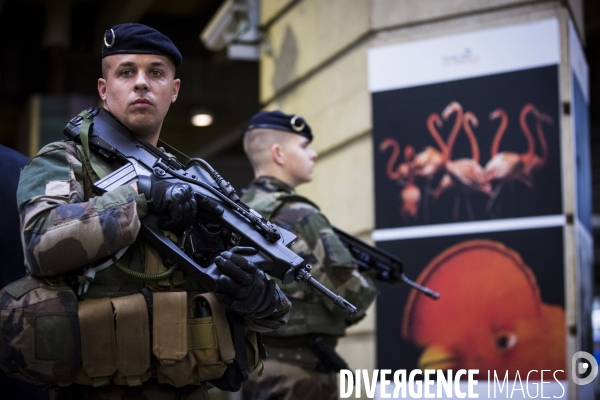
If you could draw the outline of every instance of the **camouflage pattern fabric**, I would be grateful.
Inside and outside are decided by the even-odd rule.
[[[265,368],[263,374],[259,377],[256,371],[251,374],[248,382],[244,383],[242,390],[242,399],[247,400],[295,400],[299,399],[322,400],[335,400],[339,398],[338,393],[338,389],[339,379],[337,374],[327,374],[308,369],[292,364],[268,359],[265,363]]]
[[[17,193],[17,201],[21,222],[22,240],[25,252],[26,266],[34,276],[53,276],[63,274],[115,253],[126,246],[133,244],[140,229],[140,219],[148,212],[144,196],[139,194],[129,185],[123,186],[101,196],[96,196],[92,193],[93,171],[88,163],[84,163],[83,149],[71,142],[57,142],[45,146],[28,164],[22,172]]]
[[[360,320],[376,296],[376,289],[372,279],[359,273],[358,268],[349,252],[334,232],[326,217],[309,200],[304,200],[288,185],[274,178],[263,176],[254,181],[241,199],[255,210],[276,224],[299,236],[291,249],[310,263],[313,267],[311,272],[316,279],[336,293],[344,297],[359,309],[354,317],[350,317],[322,295],[303,283],[293,283],[281,287],[292,303],[293,309],[288,324],[276,332],[271,332],[266,335],[291,336],[318,333],[343,336],[347,326]],[[277,198],[291,195],[300,200],[280,202]],[[300,318],[298,309],[306,310]],[[322,316],[323,320],[318,320],[317,314]]]
[[[143,253],[137,237],[140,227],[140,219],[147,214],[147,204],[143,194],[137,194],[130,185],[123,186],[97,197],[92,190],[92,184],[99,179],[93,170],[81,146],[69,141],[50,143],[41,150],[22,171],[17,194],[22,236],[27,268],[35,276],[54,276],[67,273],[114,254],[121,249],[134,243],[122,258],[127,265],[143,265]],[[247,325],[252,329],[262,331],[276,329],[288,322],[290,303],[278,289],[278,306],[267,315],[246,318]],[[108,173],[115,169],[93,154],[93,161]],[[113,272],[111,268],[98,274],[96,281],[100,282]],[[109,283],[117,290],[121,290],[113,281]],[[124,292],[117,295],[129,294]]]
[[[69,287],[51,286],[30,276],[28,276],[8,285],[0,291],[0,325],[2,334],[0,336],[0,368],[11,374],[33,383],[43,381],[55,385],[73,383],[81,364],[81,343],[78,319],[78,305],[76,297]],[[28,345],[35,342],[34,346]]]
[[[127,185],[98,196],[92,191],[92,184],[100,178],[95,174],[81,146],[69,141],[47,144],[27,165],[22,171],[17,192],[17,201],[21,224],[21,233],[27,268],[33,276],[51,278],[62,283],[66,275],[80,272],[81,268],[91,264],[96,265],[125,247],[131,246],[119,262],[132,270],[143,272],[149,268],[147,246],[139,235],[140,221],[147,213],[147,205],[144,195],[136,193],[132,187]],[[132,278],[126,277],[113,266],[98,273],[87,294],[92,298],[121,296],[137,292],[141,286],[147,286],[154,290],[186,290],[189,294],[203,291],[196,282],[184,277],[181,271],[176,271],[163,288],[159,287],[163,282],[156,284],[140,281],[128,283]],[[170,399],[181,398],[183,392],[190,391],[187,398],[200,399],[205,397],[205,390],[195,385],[180,390],[166,384],[154,387],[146,381],[140,388],[130,388],[111,385],[100,389],[83,386],[71,386],[67,389],[61,389],[61,393],[78,393],[71,398],[118,399]],[[278,328],[286,323],[289,315],[290,304],[283,292],[279,291],[277,306],[267,315],[245,318],[246,325],[251,329],[265,331]],[[92,154],[93,161],[108,173],[116,169]],[[166,393],[166,397],[150,394],[155,392]]]
[[[318,334],[336,337],[344,336],[346,328],[361,319],[376,296],[376,288],[371,278],[360,274],[352,256],[334,232],[329,222],[314,204],[298,195],[290,186],[272,177],[263,176],[254,181],[242,198],[249,206],[274,223],[296,234],[298,238],[291,248],[313,266],[312,273],[315,278],[336,293],[344,297],[359,309],[355,317],[350,317],[322,295],[305,284],[295,282],[281,287],[292,303],[292,311],[287,325],[276,331],[263,334],[265,343],[280,346],[286,344],[299,351],[311,351],[306,347],[298,348],[298,342],[308,335]],[[262,378],[253,373],[243,387],[245,399],[337,399],[337,373],[322,373],[298,364],[297,360],[291,358],[282,360],[267,359]]]

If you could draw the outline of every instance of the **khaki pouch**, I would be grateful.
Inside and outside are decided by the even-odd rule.
[[[181,387],[192,383],[219,378],[225,373],[227,363],[231,363],[235,357],[235,352],[224,307],[216,298],[213,293],[206,293],[195,296],[187,303],[186,292],[170,292],[166,293],[153,293],[153,343],[152,350],[159,363],[157,367],[157,376],[160,383],[167,383],[177,387]],[[203,297],[209,305],[211,316],[194,318],[196,301],[197,297]]]
[[[114,383],[118,385],[126,384],[129,386],[139,386],[150,377],[151,373],[150,366],[150,335],[148,311],[146,303],[142,294],[133,295],[110,299],[114,308],[116,319],[117,357],[117,373],[113,379]]]
[[[148,314],[146,303],[141,293],[117,298],[106,298],[87,300],[79,303],[79,318],[82,339],[81,344],[83,359],[83,367],[77,378],[76,383],[84,385],[103,386],[112,382],[118,385],[138,386],[151,377],[150,362],[150,338]]]
[[[210,307],[212,315],[208,317],[188,319],[188,343],[190,350],[194,355],[196,362],[196,371],[197,379],[201,381],[215,379],[222,377],[226,369],[226,364],[232,363],[235,357],[235,351],[224,305],[220,303],[212,292],[201,294],[193,298],[189,306],[195,304],[196,298],[200,297],[204,298]]]
[[[41,385],[57,385],[64,386],[72,383],[81,367],[80,334],[77,312],[77,299],[71,288],[64,286],[52,286],[46,280],[27,276],[4,287],[0,292],[0,366],[10,377]]]
[[[187,292],[164,292],[162,293],[153,293],[153,338],[152,351],[159,363],[157,367],[157,376],[159,383],[167,383],[179,388],[194,382],[194,371],[195,361],[193,356],[188,350],[187,315]]]

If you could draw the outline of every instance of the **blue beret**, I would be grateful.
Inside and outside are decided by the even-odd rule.
[[[312,141],[313,137],[310,127],[302,117],[296,115],[286,114],[280,111],[261,111],[253,116],[245,127],[244,133],[250,130],[259,128],[272,129],[295,133],[305,137]]]
[[[136,23],[128,23],[114,26],[113,28],[106,31],[103,42],[102,53],[102,58],[110,55],[119,54],[154,54],[167,56],[171,58],[177,68],[182,64],[182,57],[180,53],[173,43],[168,37],[154,29],[145,25]]]

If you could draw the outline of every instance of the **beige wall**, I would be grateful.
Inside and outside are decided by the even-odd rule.
[[[266,109],[279,109],[305,117],[315,133],[314,149],[319,153],[314,182],[299,187],[300,192],[315,201],[334,225],[367,239],[374,226],[374,208],[371,103],[367,83],[367,51],[370,47],[403,42],[554,17],[560,17],[563,24],[571,16],[575,21],[578,31],[582,32],[583,11],[582,0],[555,1],[498,0],[304,0],[297,2],[273,0],[262,0],[262,23],[267,25],[266,35],[269,51],[263,51],[260,62],[260,99]],[[372,306],[368,318],[352,329],[338,347],[353,369],[375,367],[375,310]],[[408,290],[405,286],[397,290]]]

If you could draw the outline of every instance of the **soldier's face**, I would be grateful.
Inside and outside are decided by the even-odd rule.
[[[120,54],[105,57],[104,78],[100,78],[98,82],[98,89],[100,96],[104,102],[104,107],[133,132],[138,139],[143,138],[156,145],[162,124],[170,105],[177,97],[180,85],[180,79],[174,79],[174,66],[171,60],[166,56],[147,54]]]
[[[288,182],[294,187],[300,184],[312,181],[313,177],[313,172],[317,153],[309,147],[309,140],[301,135],[291,134],[287,139],[284,146],[285,160],[286,158],[285,167],[293,182]]]

